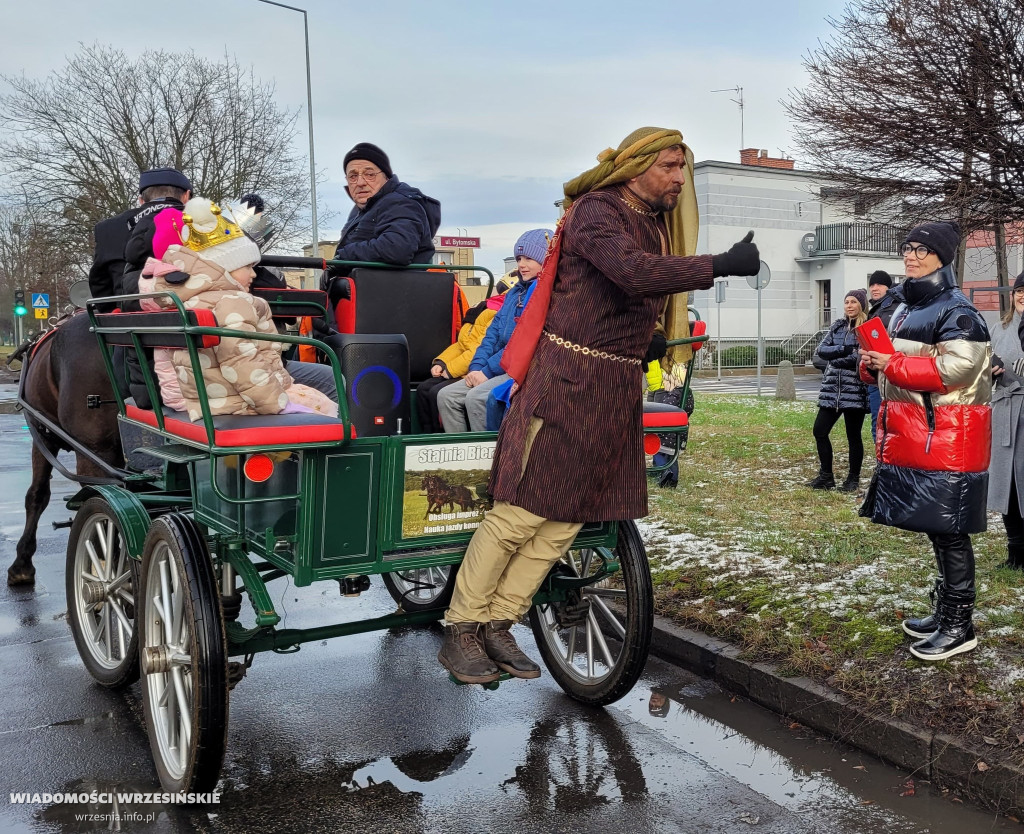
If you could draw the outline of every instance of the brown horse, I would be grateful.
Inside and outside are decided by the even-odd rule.
[[[84,312],[78,312],[35,346],[22,352],[22,379],[19,394],[34,442],[32,450],[32,480],[25,499],[26,525],[16,548],[16,558],[8,570],[8,585],[34,584],[35,570],[32,561],[37,545],[36,536],[39,519],[51,499],[50,481],[57,453],[66,450],[76,452],[76,478],[84,482],[104,482],[117,481],[102,463],[119,470],[124,465],[117,423],[117,407],[96,336],[90,330],[90,319]]]
[[[431,514],[442,512],[443,506],[447,504],[451,510],[454,506],[452,495],[452,488],[441,476],[432,474],[423,476],[421,483],[421,488],[427,491],[428,504],[425,519]]]

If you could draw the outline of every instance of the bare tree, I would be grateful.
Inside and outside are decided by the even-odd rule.
[[[95,223],[136,203],[139,170],[171,164],[190,177],[196,193],[220,201],[248,192],[261,192],[274,216],[280,239],[299,234],[308,228],[302,210],[310,200],[306,161],[294,148],[297,112],[283,110],[274,102],[274,85],[263,83],[231,58],[217,64],[190,53],[153,52],[133,60],[118,50],[91,45],[72,57],[64,68],[39,81],[24,76],[3,78],[8,90],[0,99],[0,116],[6,127],[0,143],[0,165],[7,181],[1,191],[27,194],[30,201],[47,210],[56,234],[62,234],[65,245],[77,248],[83,265],[92,249],[91,232]]]
[[[811,83],[789,96],[786,107],[796,123],[797,144],[809,162],[870,203],[888,206],[894,220],[907,223],[940,217],[958,221],[965,233],[984,228],[994,229],[997,241],[1003,241],[1005,224],[1024,220],[1024,11],[1020,0],[860,0],[847,8],[841,18],[830,20],[835,35],[804,58]],[[997,256],[1000,282],[1006,284],[1005,251]],[[963,273],[963,252],[961,248],[958,275]]]

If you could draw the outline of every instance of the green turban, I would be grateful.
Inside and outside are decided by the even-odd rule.
[[[675,209],[664,214],[668,235],[669,252],[674,255],[691,256],[696,252],[699,221],[693,171],[694,167],[693,153],[685,143],[679,131],[645,126],[629,134],[616,149],[609,148],[598,155],[598,165],[564,184],[564,206],[567,210],[574,200],[591,191],[625,183],[642,174],[653,165],[662,150],[682,145],[685,156],[686,181]],[[670,297],[664,316],[664,329],[669,340],[689,337],[688,314],[688,294],[679,293]],[[673,366],[686,362],[693,353],[688,345],[672,347],[663,363],[669,370],[678,371]]]

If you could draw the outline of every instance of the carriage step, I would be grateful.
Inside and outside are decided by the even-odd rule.
[[[149,446],[137,448],[133,451],[167,461],[171,463],[185,463],[208,459],[209,453],[184,444],[176,444],[172,443],[154,447]]]
[[[486,690],[497,690],[501,681],[510,680],[513,676],[506,672],[502,672],[497,680],[481,684],[471,684],[459,680],[449,672],[449,680],[453,683],[459,686],[472,685],[479,685]]]
[[[73,526],[74,522],[74,518],[70,518],[66,521],[60,522],[57,521],[51,522],[54,530],[65,528],[69,528]]]

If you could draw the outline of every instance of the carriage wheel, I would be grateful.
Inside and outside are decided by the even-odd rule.
[[[108,503],[103,498],[93,497],[86,500],[76,515],[68,542],[65,578],[69,621],[78,651],[88,671],[97,682],[112,688],[123,687],[138,679],[139,671],[135,618],[138,581],[138,564],[128,553],[120,527]]]
[[[205,792],[213,789],[219,779],[226,746],[228,713],[227,656],[225,633],[213,565],[201,533],[192,519],[174,512],[153,521],[145,543],[141,581],[140,646],[144,711],[154,760],[162,787],[168,792]]]
[[[642,674],[648,655],[653,625],[653,587],[645,550],[635,522],[619,522],[618,542],[614,550],[589,549],[569,550],[559,568],[570,575],[584,577],[595,575],[601,566],[600,551],[606,559],[618,561],[621,569],[611,577],[584,588],[563,602],[534,606],[530,612],[531,624],[540,653],[554,680],[574,699],[593,706],[604,706],[617,700],[630,691]]]
[[[414,612],[447,608],[454,590],[457,567],[444,565],[394,572],[382,575],[384,583],[395,602],[408,612]]]

